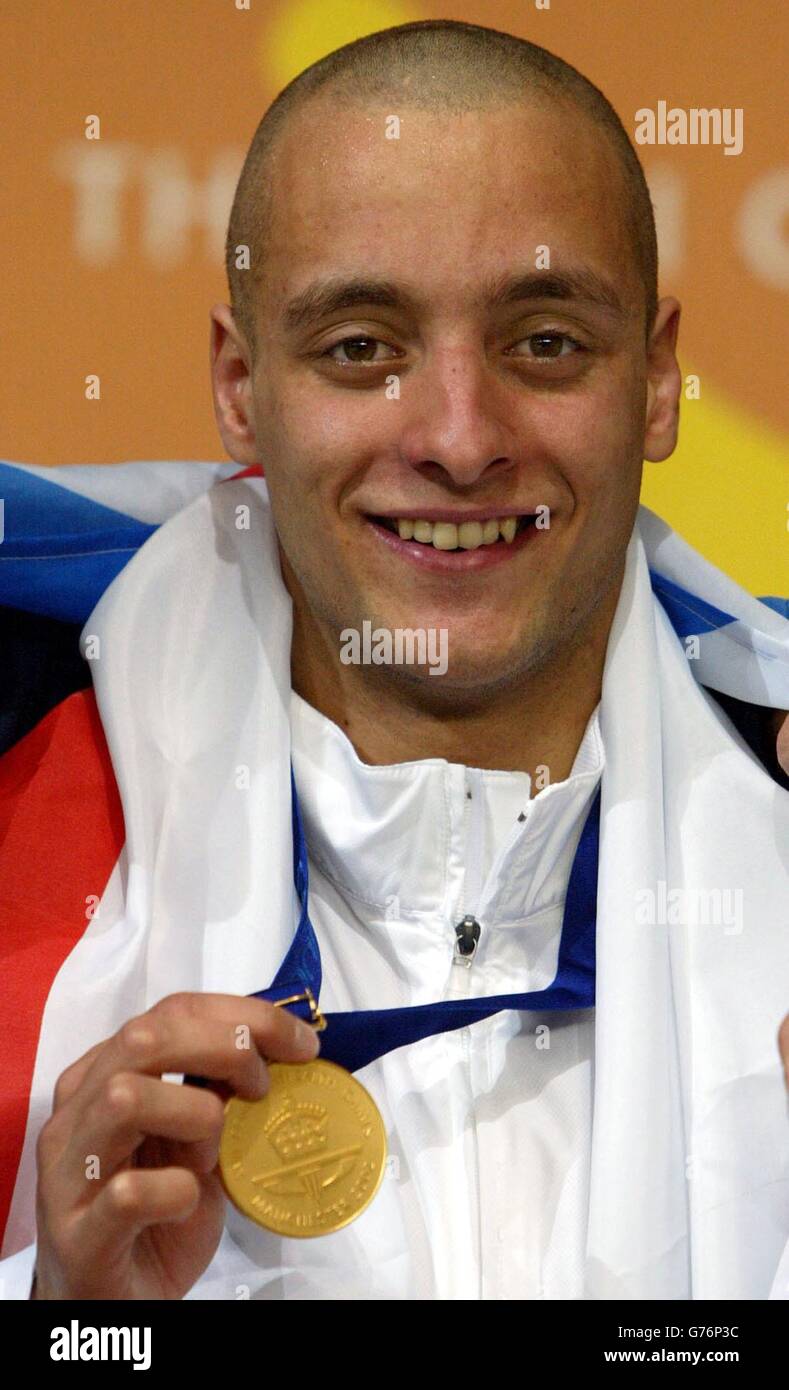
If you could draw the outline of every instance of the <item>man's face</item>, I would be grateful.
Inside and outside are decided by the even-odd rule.
[[[643,290],[625,224],[621,174],[604,136],[570,107],[510,106],[461,115],[401,110],[400,139],[386,139],[388,106],[347,112],[314,100],[292,120],[277,151],[273,182],[276,204],[257,310],[257,349],[251,387],[255,438],[269,486],[284,576],[303,626],[339,647],[340,630],[371,621],[374,627],[448,629],[448,687],[482,691],[513,682],[581,635],[619,575],[638,500],[647,389]],[[536,516],[543,524],[523,523],[514,540],[449,551],[396,536],[397,518],[464,520]],[[387,286],[389,303],[362,289],[356,301],[287,317],[305,291],[357,280]],[[425,666],[396,671],[396,678],[436,685]],[[543,293],[565,277],[580,283],[557,298]],[[608,290],[609,305],[583,288]],[[516,297],[502,293],[526,279]]]

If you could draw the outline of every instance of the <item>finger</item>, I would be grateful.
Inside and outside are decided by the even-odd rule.
[[[230,995],[181,994],[169,996],[143,1015],[131,1020],[110,1040],[105,1051],[99,1052],[84,1080],[86,1086],[94,1087],[117,1071],[138,1071],[158,1076],[166,1072],[192,1074],[228,1084],[236,1095],[256,1100],[267,1083],[261,1058],[294,1062],[308,1060],[316,1055],[318,1042],[313,1029],[286,1010],[260,1000]]]
[[[121,1072],[110,1077],[83,1109],[68,1141],[58,1157],[56,1174],[57,1202],[67,1208],[95,1199],[96,1192],[110,1181],[121,1165],[150,1137],[177,1143],[177,1163],[199,1172],[210,1172],[216,1164],[224,1119],[224,1103],[213,1091],[167,1082],[137,1073]],[[42,1181],[43,1195],[48,1196],[49,1183]],[[168,1144],[166,1161],[172,1160]]]
[[[148,1226],[186,1220],[194,1211],[200,1201],[201,1187],[197,1175],[185,1169],[171,1167],[160,1169],[128,1169],[115,1175],[86,1210],[75,1229],[72,1237],[74,1249],[78,1248],[80,1270],[96,1272],[122,1262],[127,1258],[137,1237]],[[73,1272],[79,1279],[79,1270]]]
[[[106,1047],[109,1040],[106,1039],[92,1047],[71,1065],[62,1072],[55,1085],[53,1097],[53,1111],[58,1109],[69,1100],[82,1083],[92,1064],[102,1048]]]

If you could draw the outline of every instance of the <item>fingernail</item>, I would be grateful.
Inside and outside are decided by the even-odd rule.
[[[308,1060],[318,1055],[320,1047],[320,1042],[317,1032],[310,1026],[298,1020],[298,1026],[295,1040],[299,1052]]]

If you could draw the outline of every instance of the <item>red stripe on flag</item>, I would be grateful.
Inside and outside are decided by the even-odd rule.
[[[43,1012],[56,973],[88,927],[88,894],[102,895],[125,839],[122,806],[92,688],[70,695],[0,759],[0,951],[2,955],[0,1014],[0,1236],[5,1228],[26,1129],[31,1085]]]
[[[222,483],[233,481],[250,476],[264,476],[264,468],[260,463],[249,466],[238,473],[221,480]]]

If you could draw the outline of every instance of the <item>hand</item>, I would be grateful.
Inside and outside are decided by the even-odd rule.
[[[182,993],[169,996],[145,1013],[136,1017],[65,1070],[56,1084],[53,1112],[39,1135],[37,1202],[38,1251],[33,1299],[181,1299],[212,1260],[223,1231],[225,1197],[217,1167],[226,1098],[233,1093],[251,1101],[268,1091],[266,1059],[293,1062],[310,1060],[319,1048],[315,1031],[287,1011],[260,1000],[230,995]],[[214,1090],[162,1081],[162,1073],[181,1073],[209,1077]],[[249,1046],[239,1046],[240,1025],[248,1025]]]
[[[787,1014],[780,1027],[778,1035],[778,1045],[783,1065],[787,1089],[789,1090],[789,1014]]]
[[[776,751],[778,761],[783,771],[789,774],[789,714],[782,711],[776,711],[774,715],[776,738]]]

